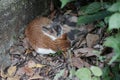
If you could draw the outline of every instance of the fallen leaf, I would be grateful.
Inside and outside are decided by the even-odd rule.
[[[10,76],[13,76],[15,74],[16,70],[16,66],[13,66],[9,67],[9,68],[7,72],[9,73],[7,73],[9,77]]]
[[[45,65],[40,64],[36,64],[34,61],[30,60],[27,65],[29,68],[41,68],[45,66]]]
[[[35,75],[29,78],[28,80],[39,79],[43,79],[43,77],[38,74],[35,74]]]
[[[86,37],[87,45],[89,48],[93,47],[97,42],[99,40],[99,36],[95,34],[88,34]]]
[[[86,28],[88,32],[92,31],[95,27],[94,28],[94,24],[88,24],[86,27]]]
[[[68,76],[69,71],[67,70],[65,70],[64,73],[63,77],[65,78],[69,77]]]
[[[9,77],[8,76],[7,80],[20,80],[20,76],[16,75],[17,76]]]
[[[72,66],[79,68],[83,67],[84,65],[83,66],[83,61],[79,58],[74,58],[76,57],[72,58]]]
[[[28,49],[26,49],[25,54],[33,53],[32,52],[32,50]]]
[[[72,66],[79,68],[81,68],[85,66],[85,67],[89,67],[90,65],[86,62],[79,58],[75,57],[73,57],[72,60]]]
[[[10,49],[10,53],[12,54],[16,54],[20,55],[22,52],[23,54],[25,50],[23,46],[12,46]]]
[[[75,55],[76,54],[80,53],[84,53],[82,54],[87,57],[93,56],[97,56],[98,55],[92,52],[95,51],[93,48],[82,48],[74,50]]]
[[[23,68],[23,71],[27,74],[25,75],[32,76],[34,73],[33,69],[26,66]]]
[[[41,68],[45,66],[45,65],[40,64],[36,64],[35,68],[36,67],[37,68]]]
[[[24,67],[19,68],[16,74],[16,75],[20,75],[20,76],[24,74],[29,75],[27,76],[32,76],[34,73],[33,69],[26,66]]]
[[[2,78],[6,78],[7,76],[7,74],[4,74],[3,70],[1,70],[1,74],[0,75]]]
[[[25,38],[21,41],[24,43],[22,44],[26,50],[27,49],[29,48],[28,40],[29,39]]]
[[[33,61],[32,60],[28,61],[28,64],[27,64],[29,68],[34,68],[36,65],[37,64]]]
[[[24,67],[20,68],[19,68],[16,73],[16,75],[20,75],[20,76],[24,74],[25,74],[25,72],[23,68]]]

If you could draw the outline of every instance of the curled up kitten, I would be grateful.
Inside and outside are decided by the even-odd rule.
[[[27,42],[28,42],[37,53],[41,54],[45,54],[54,53],[59,50],[66,51],[70,46],[70,42],[67,38],[67,34],[66,33],[62,34],[62,27],[59,25],[52,25],[53,22],[49,19],[45,17],[38,17],[40,18],[36,18],[31,22],[29,23],[25,30],[25,34]]]

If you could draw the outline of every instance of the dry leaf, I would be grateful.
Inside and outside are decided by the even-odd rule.
[[[43,77],[38,74],[35,74],[35,75],[29,78],[28,80],[39,79],[43,79]]]
[[[99,40],[99,36],[95,34],[88,34],[86,37],[87,45],[89,48],[93,47],[97,42]]]
[[[45,65],[40,64],[36,64],[35,68],[36,67],[37,68],[41,68],[45,66]]]
[[[15,74],[16,70],[16,66],[13,66],[9,67],[9,68],[7,72],[9,73],[7,73],[9,77],[10,76],[13,76]]]
[[[34,73],[33,69],[26,66],[25,67],[19,68],[16,74],[16,75],[20,75],[20,76],[24,74],[29,75],[27,76],[32,76]]]
[[[27,74],[25,75],[32,76],[34,73],[33,69],[26,66],[23,68],[23,71]]]
[[[85,66],[86,67],[90,67],[90,65],[86,62],[79,58],[75,57],[73,57],[72,60],[72,65],[78,68],[81,68]]]
[[[8,76],[7,80],[20,80],[20,76],[16,75],[17,76],[9,77]]]
[[[93,56],[97,56],[97,54],[93,53],[94,49],[92,48],[82,48],[74,50],[75,55],[76,54],[80,53],[84,53],[82,54],[87,57]]]
[[[27,65],[28,65],[29,68],[41,68],[45,66],[45,65],[40,64],[36,64],[34,61],[30,60]]]
[[[24,67],[20,68],[19,68],[16,73],[16,75],[20,75],[20,76],[24,74],[25,74]]]
[[[28,64],[27,64],[29,68],[34,68],[36,65],[37,64],[33,61],[32,60],[28,61]]]
[[[65,70],[64,73],[63,77],[65,78],[69,77],[68,76],[69,71],[67,70]]]
[[[84,65],[83,66],[83,61],[79,58],[74,58],[76,57],[72,58],[72,66],[79,68],[83,67]]]
[[[2,78],[6,78],[7,76],[7,74],[4,74],[3,70],[1,70],[1,74],[0,75]]]
[[[94,24],[88,24],[86,27],[86,28],[88,32],[92,31],[95,27],[94,28]]]
[[[32,50],[28,49],[26,49],[25,54],[28,54],[32,52]]]
[[[22,44],[26,50],[27,49],[29,48],[28,40],[29,39],[25,38],[21,41],[24,43]]]

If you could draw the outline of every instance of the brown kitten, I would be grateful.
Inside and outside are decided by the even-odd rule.
[[[66,51],[68,47],[69,48],[70,47],[70,43],[68,39],[67,41],[67,36],[68,35],[64,34],[63,35],[59,37],[57,36],[58,34],[56,30],[51,26],[52,27],[48,26],[52,24],[52,21],[49,19],[45,17],[41,17],[39,18],[34,19],[32,22],[30,22],[25,30],[25,32],[26,38],[28,42],[37,53],[44,54],[54,53],[58,50],[61,50]],[[59,26],[58,27],[59,29]]]

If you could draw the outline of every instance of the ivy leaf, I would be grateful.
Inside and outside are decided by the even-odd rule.
[[[91,79],[94,80],[100,80],[100,78],[99,77],[95,77],[95,76]]]
[[[100,77],[102,74],[102,70],[98,67],[94,66],[90,66],[92,67],[90,68],[93,74],[96,76]]]
[[[85,11],[85,13],[89,14],[97,12],[101,9],[101,3],[99,2],[94,2],[89,5],[87,7]]]
[[[120,57],[120,33],[116,34],[115,36],[111,36],[105,39],[107,40],[104,42],[104,45],[108,47],[112,47],[114,50],[115,54],[112,58],[109,63],[110,64],[116,60],[116,59]]]
[[[115,29],[119,29],[120,27],[120,13],[116,13],[112,15],[109,20],[109,28],[108,29],[110,30]]]
[[[91,80],[91,73],[89,69],[87,68],[81,68],[77,70],[75,74],[80,80]]]
[[[62,4],[61,7],[62,8],[69,2],[73,0],[60,0]]]
[[[116,2],[118,3],[114,3],[110,8],[109,6],[108,11],[115,12],[119,11],[120,13],[120,2]]]
[[[98,12],[92,15],[89,15],[79,16],[77,24],[79,25],[83,25],[84,24],[89,23],[102,19],[111,14],[110,12],[106,11],[102,11]]]

